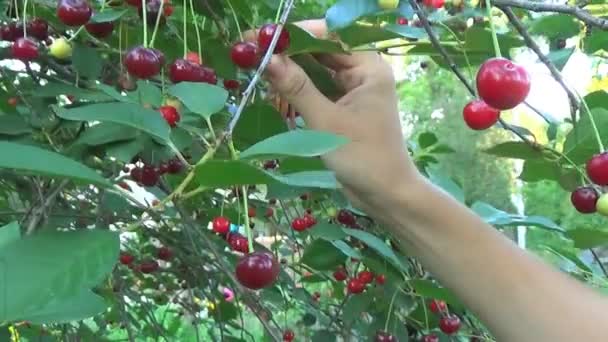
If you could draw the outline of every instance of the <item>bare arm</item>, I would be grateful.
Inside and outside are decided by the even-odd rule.
[[[349,199],[377,220],[384,223],[413,256],[417,257],[442,283],[453,291],[490,329],[499,341],[608,341],[608,300],[584,285],[543,263],[535,257],[520,249],[468,209],[428,182],[419,174],[405,150],[398,113],[394,79],[390,67],[376,53],[364,52],[348,55],[318,55],[318,60],[335,73],[335,79],[346,94],[335,102],[328,99],[319,92],[301,69],[286,56],[274,56],[266,75],[276,91],[300,112],[309,126],[315,129],[329,131],[347,136],[351,143],[324,157],[325,163],[334,170]],[[314,20],[299,24],[319,37],[327,35],[324,21]]]

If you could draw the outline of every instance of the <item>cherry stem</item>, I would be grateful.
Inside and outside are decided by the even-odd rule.
[[[442,22],[439,22],[440,26],[441,26],[448,31],[457,42],[463,53],[464,58],[467,65],[467,71],[471,79],[474,79],[474,77],[471,70],[472,68],[465,47],[463,43],[452,29],[448,26]]]
[[[15,1],[11,1],[11,4],[14,4],[16,19],[19,20],[19,15],[18,0],[13,0]]]
[[[275,22],[278,22],[280,17],[280,14],[284,4],[284,0],[281,0],[279,4],[275,18]]]
[[[593,131],[600,150],[600,153],[605,151],[604,146],[595,121],[591,112],[585,100],[584,99],[576,89],[572,89],[580,100],[589,118],[592,128]]]
[[[486,7],[487,11],[487,14],[490,25],[492,36],[493,43],[496,57],[502,57],[498,40],[491,12],[492,7],[491,2],[490,0],[485,0]]]
[[[165,1],[161,1],[160,4],[160,6],[157,15],[154,28],[151,39],[150,40],[149,46],[154,48],[154,44],[156,36],[160,23],[161,16],[163,15],[163,10]]]
[[[230,8],[232,15],[236,25],[239,36],[241,41],[244,41],[244,39],[236,13],[232,5],[230,0],[226,0],[227,3]]]
[[[187,5],[186,0],[183,0],[183,49],[183,53],[184,57],[186,57],[188,49],[187,38]]]
[[[242,188],[243,198],[243,205],[244,207],[243,214],[245,222],[246,230],[247,234],[248,244],[249,253],[252,253],[254,250],[252,232],[250,225],[248,210],[248,200],[247,187],[242,185],[241,190]]]
[[[142,11],[143,19],[143,43],[145,48],[149,47],[148,46],[147,29],[147,13],[146,0],[141,0]]]
[[[197,46],[198,50],[197,50],[199,58],[200,59],[202,59],[202,52],[201,39],[198,22],[197,16],[196,16],[192,0],[189,0],[191,13],[193,20],[194,25],[197,38]],[[205,17],[203,20],[203,30],[204,28],[204,23]]]
[[[24,37],[27,37],[27,22],[26,24],[27,18],[27,10],[28,0],[26,0],[24,1],[23,10],[23,29]]]
[[[77,38],[77,37],[84,28],[84,26],[80,26],[78,30],[75,32],[73,36],[68,39],[68,42],[72,42],[73,40]]]
[[[384,331],[387,332],[388,332],[388,327],[390,320],[392,312],[394,302],[399,291],[400,290],[396,289],[393,295],[389,305],[387,317],[384,327]]]

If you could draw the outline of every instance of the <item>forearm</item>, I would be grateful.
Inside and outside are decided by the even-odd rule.
[[[476,313],[500,341],[608,341],[608,303],[606,299],[577,281],[545,264],[530,254],[522,250],[468,209],[431,184],[421,180],[410,186],[395,191],[379,216],[384,218],[386,224],[409,252],[414,256],[436,277],[459,297],[469,309]]]

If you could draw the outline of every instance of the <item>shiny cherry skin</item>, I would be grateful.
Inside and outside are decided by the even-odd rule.
[[[527,71],[521,66],[505,58],[491,58],[483,63],[477,74],[476,81],[477,88],[480,98],[492,107],[501,110],[505,110],[514,108],[525,100],[530,90],[530,86],[531,78]]]
[[[342,281],[346,280],[348,276],[346,270],[342,267],[341,267],[334,271],[333,276],[336,281]]]
[[[17,39],[12,45],[11,50],[11,54],[13,58],[23,61],[30,61],[35,59],[39,57],[38,44],[34,40],[27,38],[21,38]]]
[[[372,272],[368,271],[362,271],[358,274],[357,279],[366,284],[368,284],[372,282],[374,278],[374,274]]]
[[[229,79],[223,81],[224,88],[228,90],[235,90],[239,89],[240,85],[240,84],[237,80]]]
[[[202,64],[201,59],[198,53],[191,51],[186,54],[185,59],[191,62],[199,65]]]
[[[307,213],[301,218],[303,219],[306,226],[306,229],[313,227],[315,224],[316,226],[317,220],[312,215]]]
[[[399,341],[396,336],[392,335],[387,332],[383,331],[378,331],[375,336],[374,341],[377,342],[397,342]]]
[[[20,26],[19,24],[13,22],[5,24],[1,27],[0,28],[0,40],[9,41],[13,42],[18,38],[23,36],[23,30]]]
[[[238,42],[232,46],[231,51],[231,59],[234,64],[239,67],[243,69],[251,69],[256,67],[259,62],[258,47],[254,43],[248,42]]]
[[[308,228],[307,226],[307,222],[303,219],[305,218],[296,218],[292,221],[291,225],[292,229],[299,232],[306,230]]]
[[[172,15],[174,11],[174,7],[170,5],[165,5],[163,8],[163,15],[166,17],[168,17]]]
[[[185,59],[176,59],[169,67],[169,78],[173,83],[188,82],[201,82],[213,84],[217,84],[217,76],[214,70],[194,63]]]
[[[160,8],[161,4],[161,0],[146,0],[146,21],[149,26],[155,26],[157,18]],[[159,25],[163,25],[166,22],[164,12],[160,18]],[[140,5],[138,8],[138,13],[141,19],[143,19],[143,12]]]
[[[177,123],[180,119],[180,115],[175,107],[171,106],[163,106],[159,108],[159,110],[163,117],[169,125],[171,127],[176,127]]]
[[[163,62],[162,64],[164,58],[159,51],[141,46],[137,46],[128,51],[124,59],[124,64],[128,72],[133,76],[143,79],[148,79],[160,73]]]
[[[148,187],[155,186],[158,182],[160,178],[160,176],[157,170],[153,166],[149,165],[145,165],[142,169],[141,174],[141,181],[140,181],[143,185]]]
[[[426,7],[428,7],[438,9],[443,7],[445,3],[445,0],[424,0],[423,3]]]
[[[598,193],[593,187],[587,186],[581,186],[574,190],[571,194],[571,202],[576,210],[581,213],[587,214],[596,212],[596,205],[598,201],[599,197]]]
[[[113,31],[114,27],[114,26],[113,22],[101,22],[99,23],[89,23],[85,25],[85,29],[93,36],[97,38],[102,39],[107,37],[110,36]]]
[[[152,273],[158,270],[159,266],[158,262],[154,260],[148,260],[141,263],[138,268],[142,273],[146,273],[147,274]]]
[[[134,260],[135,259],[134,256],[128,253],[124,252],[125,253],[121,253],[119,259],[120,263],[124,265],[130,265]]]
[[[167,247],[163,246],[164,247],[159,248],[157,252],[157,258],[161,260],[168,261],[169,261],[172,259],[173,255],[173,253],[171,249]]]
[[[342,209],[338,212],[337,217],[337,221],[342,224],[347,226],[352,227],[356,226],[356,219],[352,212],[349,212],[351,211],[344,209]]]
[[[496,109],[491,107],[482,100],[476,99],[470,102],[464,107],[463,112],[463,116],[464,120],[468,127],[474,130],[483,130],[491,127],[497,122],[500,117],[500,111]]]
[[[595,155],[587,162],[586,166],[586,170],[589,177],[593,183],[604,186],[608,184],[608,152],[604,152]]]
[[[447,306],[445,302],[441,300],[433,299],[429,304],[428,306],[430,311],[436,314],[438,314],[447,310]]]
[[[284,331],[283,336],[283,341],[286,342],[292,342],[295,338],[295,334],[292,330],[288,329]]]
[[[357,294],[361,293],[365,290],[365,286],[366,284],[360,280],[356,278],[354,278],[349,280],[347,286],[347,290],[349,294]]]
[[[266,52],[270,46],[273,36],[277,28],[277,24],[266,24],[260,28],[258,35],[258,45],[263,54]],[[290,42],[290,35],[287,29],[283,28],[280,34],[276,45],[273,53],[278,54],[283,52],[288,49]]]
[[[439,327],[441,331],[448,335],[454,334],[455,333],[460,329],[461,323],[461,322],[458,316],[452,315],[447,315],[443,317],[442,317],[439,322]]]
[[[225,234],[229,232],[230,228],[230,221],[225,217],[220,216],[213,219],[212,223],[212,227],[214,232],[221,234]]]
[[[250,289],[256,290],[270,286],[277,278],[280,270],[280,266],[277,260],[270,252],[258,251],[246,255],[238,261],[236,268],[236,276],[238,281],[244,286]]]
[[[37,39],[42,41],[47,39],[49,35],[48,30],[48,22],[45,20],[41,18],[34,18],[28,25],[28,31],[27,29],[28,34],[36,38]]]
[[[184,165],[180,159],[175,158],[170,160],[167,164],[167,172],[170,174],[177,174],[181,172],[184,168]]]
[[[274,216],[274,209],[270,207],[267,207],[264,215],[266,218],[270,218]]]
[[[421,342],[439,342],[439,338],[437,335],[433,334],[428,334],[430,335],[426,335],[421,338]]]
[[[236,234],[231,233],[228,238],[228,242],[231,247],[234,251],[236,251],[247,254],[249,251],[248,241],[245,237],[240,234],[236,233]]]
[[[57,16],[60,21],[64,24],[68,26],[79,26],[83,25],[87,23],[91,17],[93,12],[91,7],[87,0],[59,0],[57,7]]]

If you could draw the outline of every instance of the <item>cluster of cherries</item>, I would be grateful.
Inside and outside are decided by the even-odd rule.
[[[461,326],[461,322],[458,316],[448,313],[447,306],[445,302],[441,300],[433,299],[428,306],[429,310],[433,313],[441,316],[439,323],[439,329],[444,333],[448,335],[454,334],[458,332]],[[438,336],[434,334],[429,334],[422,337],[421,341],[426,342],[438,342],[439,340]]]
[[[154,259],[146,259],[137,264],[134,264],[136,258],[131,254],[127,252],[121,252],[119,258],[119,262],[123,265],[127,266],[132,269],[147,274],[155,272],[159,269],[159,263]],[[160,260],[166,261],[170,261],[173,257],[173,253],[171,249],[165,246],[164,246],[157,249],[156,258]]]
[[[147,187],[155,186],[158,182],[163,174],[179,174],[184,168],[183,164],[178,158],[174,158],[166,162],[162,163],[156,167],[152,165],[148,164],[137,165],[132,169],[130,171],[130,177],[137,183]]]
[[[600,195],[603,187],[608,185],[608,152],[603,152],[593,156],[586,164],[586,170],[588,177],[595,185],[587,185],[579,187],[572,192],[571,197],[571,201],[576,210],[581,213],[588,214],[597,212],[605,216],[608,216],[608,194],[604,193]]]
[[[358,273],[356,277],[351,278],[347,283],[347,290],[349,294],[358,294],[364,292],[367,285],[372,283],[375,280],[378,285],[382,285],[386,282],[386,278],[383,274],[375,275],[371,271],[365,270]],[[333,276],[335,280],[340,282],[344,281],[348,279],[348,273],[346,269],[342,266],[333,272]]]
[[[306,230],[314,226],[317,222],[316,218],[310,213],[308,212],[301,217],[294,218],[291,224],[292,229],[298,232],[301,232]]]
[[[500,117],[500,111],[511,109],[522,103],[526,98],[530,90],[530,77],[527,71],[522,66],[504,58],[491,58],[483,63],[477,74],[476,81],[477,90],[480,99],[476,99],[468,103],[463,110],[463,117],[465,122],[471,129],[478,130],[483,130],[492,126],[497,123]]]

